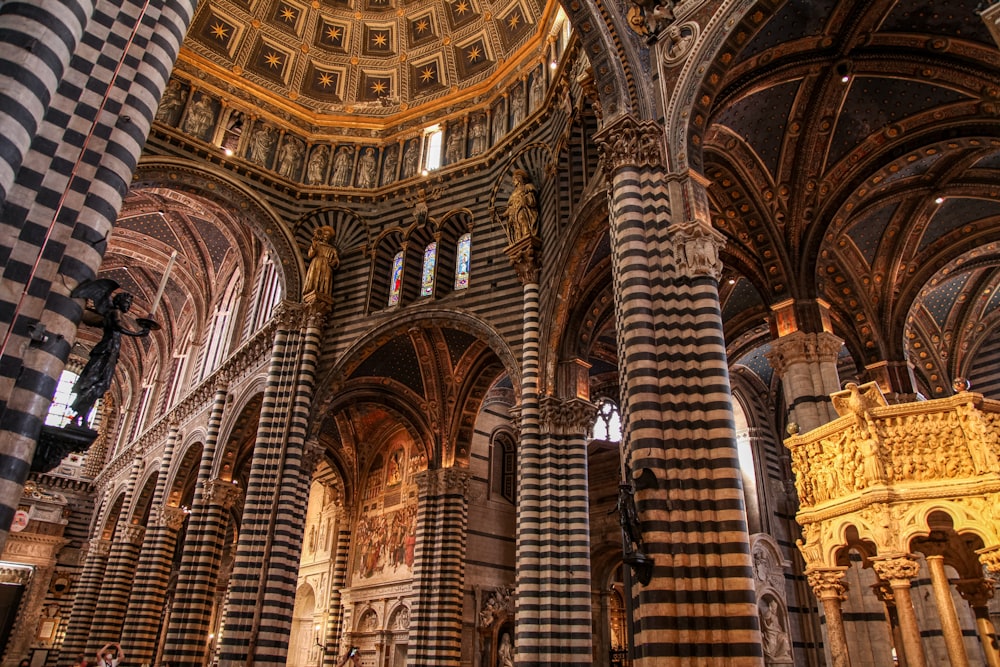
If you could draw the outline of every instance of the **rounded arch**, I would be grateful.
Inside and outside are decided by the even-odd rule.
[[[300,295],[302,277],[305,275],[303,258],[288,227],[267,201],[244,184],[234,180],[227,172],[204,162],[196,164],[181,158],[158,157],[143,159],[137,168],[132,183],[132,188],[155,188],[163,186],[200,196],[227,209],[239,213],[241,223],[248,226],[254,233],[277,258],[284,284],[285,294],[296,297]]]

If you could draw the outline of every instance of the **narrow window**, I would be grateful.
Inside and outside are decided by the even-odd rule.
[[[421,280],[420,297],[432,296],[434,292],[434,284],[436,272],[437,246],[437,242],[432,242],[425,248]]]
[[[457,254],[455,280],[454,290],[459,290],[466,289],[469,285],[469,275],[471,244],[471,233],[467,233],[459,238],[457,246]]]
[[[427,172],[435,170],[441,167],[442,160],[443,138],[443,132],[438,125],[425,129],[425,148],[424,171]]]
[[[396,305],[400,302],[402,275],[403,257],[403,252],[401,251],[395,255],[392,262],[390,278],[390,291],[388,304],[389,308]]]
[[[70,406],[77,396],[71,391],[79,376],[75,373],[70,371],[63,371],[61,375],[48,413],[44,424],[63,428],[74,416]]]

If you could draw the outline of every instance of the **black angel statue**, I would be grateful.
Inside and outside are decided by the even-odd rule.
[[[147,336],[152,331],[160,328],[153,319],[135,318],[141,329],[135,332],[121,325],[120,315],[129,312],[134,297],[128,292],[113,293],[121,287],[117,282],[111,279],[104,278],[82,282],[72,291],[70,297],[88,299],[94,305],[84,312],[83,323],[103,327],[103,337],[92,349],[88,360],[72,390],[76,396],[70,408],[74,414],[71,424],[85,428],[89,427],[88,416],[94,405],[110,388],[120,352],[122,335],[137,337]]]

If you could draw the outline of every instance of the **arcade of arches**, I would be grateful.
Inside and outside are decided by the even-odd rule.
[[[1000,5],[974,0],[653,0],[200,0],[9,0],[0,6],[0,161],[0,524],[0,637],[3,666],[69,667],[109,643],[120,643],[127,665],[335,667],[353,645],[363,667],[589,665],[1000,666],[993,594],[1000,553]],[[64,427],[72,383],[109,334],[84,313],[101,307],[72,290],[100,277],[135,297],[121,324],[133,334],[147,315],[159,325],[144,336],[123,336],[110,388],[89,418],[97,439],[73,453],[48,449]]]

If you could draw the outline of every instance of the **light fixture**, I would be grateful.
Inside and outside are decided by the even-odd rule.
[[[835,72],[842,83],[846,83],[850,81],[851,75],[851,64],[847,61],[840,61],[835,66]]]
[[[935,198],[934,202],[939,205],[943,203],[944,201],[944,197],[940,196],[939,196]]]
[[[730,285],[734,285],[736,283],[736,279],[734,278],[729,278],[728,280],[728,284]]]
[[[232,149],[227,147],[227,148],[224,149],[224,153],[228,156],[232,157],[234,153]]]
[[[558,68],[558,64],[557,60],[553,59],[550,63],[550,68],[554,70]]]

